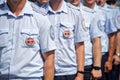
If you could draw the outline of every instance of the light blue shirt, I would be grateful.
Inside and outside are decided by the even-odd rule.
[[[94,9],[94,14],[92,15],[95,15],[97,19],[95,20],[98,20],[98,23],[97,23],[100,30],[101,30],[102,34],[101,41],[102,53],[108,52],[108,47],[109,43],[108,36],[105,30],[106,30],[106,26],[107,18],[106,14],[104,14],[104,12],[101,7],[100,7],[95,4],[94,8],[93,11]],[[104,55],[103,53],[102,55]]]
[[[103,14],[106,14],[107,22],[106,20],[105,31],[108,35],[109,34],[117,31],[117,28],[115,26],[115,19],[116,13],[116,9],[111,7],[110,5],[106,4],[102,7],[101,6],[101,10],[105,13]]]
[[[6,0],[0,0],[0,4],[3,4],[5,1]]]
[[[44,9],[45,7],[47,14],[47,15],[54,28],[55,38],[57,48],[55,52],[55,75],[65,75],[76,74],[77,70],[76,54],[75,47],[75,43],[81,42],[85,42],[83,41],[88,40],[88,36],[85,30],[82,26],[81,15],[79,9],[70,4],[63,1],[62,6],[57,12],[53,11],[51,8],[49,3],[43,6]]]
[[[4,77],[5,76],[11,78],[17,77],[24,78],[39,78],[43,76],[43,63],[44,63],[42,58],[41,55],[44,54],[44,53],[55,49],[55,44],[53,35],[51,33],[52,27],[47,17],[35,12],[35,11],[32,10],[31,3],[26,0],[27,1],[21,13],[16,17],[10,10],[7,5],[7,4],[2,8],[0,8],[0,78]]]
[[[92,47],[93,49],[92,44],[92,39],[94,38],[101,37],[101,32],[99,28],[97,23],[98,23],[96,19],[98,18],[94,15],[96,15],[96,11],[94,11],[94,10],[87,7],[83,5],[80,6],[80,7],[83,18],[83,20],[82,20],[84,24],[83,24],[85,27],[89,35],[88,38],[89,36],[89,40],[85,41],[85,66],[90,65],[92,65],[93,61],[93,50]]]
[[[105,53],[103,52],[108,52],[108,48],[109,44],[108,46],[109,40],[107,36],[107,34],[109,34],[117,31],[116,27],[114,25],[114,20],[113,22],[114,18],[113,15],[114,17],[114,13],[113,9],[110,9],[112,8],[108,5],[106,3],[104,7],[100,7],[100,9],[103,13],[104,14],[106,15],[106,19],[103,18],[102,20],[100,15],[99,17],[102,21],[103,22],[99,21],[104,24],[100,25],[103,26],[102,29],[102,30],[104,33],[104,35],[102,39],[102,52]]]
[[[115,27],[118,29],[120,29],[120,9],[117,7],[115,10],[116,13],[115,18]]]

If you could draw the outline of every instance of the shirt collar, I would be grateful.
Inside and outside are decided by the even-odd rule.
[[[68,13],[67,8],[67,3],[63,0],[63,2],[61,8],[56,12],[61,12]],[[50,3],[47,3],[47,12],[57,13],[54,11],[53,11],[50,5]]]
[[[32,11],[31,3],[27,0],[26,1],[25,5],[23,9],[19,15],[30,14],[30,15],[33,14],[33,9]],[[13,14],[10,10],[6,2],[4,6],[1,10],[1,13],[0,14],[3,15],[4,14],[13,15]]]
[[[93,9],[95,13],[97,11],[99,6],[95,3],[94,8]]]

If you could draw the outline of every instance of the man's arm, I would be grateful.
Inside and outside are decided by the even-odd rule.
[[[96,67],[101,68],[101,60],[102,56],[101,49],[101,42],[100,38],[95,38],[92,40],[93,44],[93,68],[91,74],[92,72],[92,77],[96,79],[99,78],[101,78],[102,74],[101,69],[97,69],[96,71]]]
[[[108,72],[112,70],[112,64],[113,58],[115,47],[115,33],[112,33],[108,35],[109,37],[109,49],[108,58],[106,62],[105,63],[105,72]]]
[[[79,42],[81,43],[77,43],[75,44],[76,50],[77,63],[78,65],[77,70],[81,72],[84,72],[84,57],[85,59],[84,54],[84,42]],[[84,77],[83,73],[77,73],[77,78],[76,76],[75,80],[83,80],[83,75]]]
[[[54,51],[50,51],[43,54],[44,61],[45,59],[44,66],[44,80],[54,80]]]
[[[114,57],[113,55],[114,64],[116,65],[120,64],[120,31],[119,29],[116,35],[116,51]]]

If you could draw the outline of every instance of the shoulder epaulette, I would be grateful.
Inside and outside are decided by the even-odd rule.
[[[69,3],[67,3],[67,6],[73,9],[80,11],[80,8],[73,5]]]
[[[36,4],[35,3],[31,3],[31,4],[33,11],[34,11],[43,15],[46,15],[47,13],[45,9],[41,7],[40,7]]]

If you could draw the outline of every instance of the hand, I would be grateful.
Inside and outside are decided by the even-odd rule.
[[[76,75],[75,80],[84,80],[83,76],[84,78],[84,74],[77,73],[77,77]]]
[[[112,61],[106,61],[105,64],[104,68],[105,66],[105,72],[110,72],[112,69]]]
[[[92,75],[90,80],[96,80],[101,78],[102,77],[102,73],[101,69],[99,70],[92,69],[91,73]]]
[[[115,65],[119,65],[120,63],[120,58],[118,56],[114,55],[113,58],[114,63]]]

